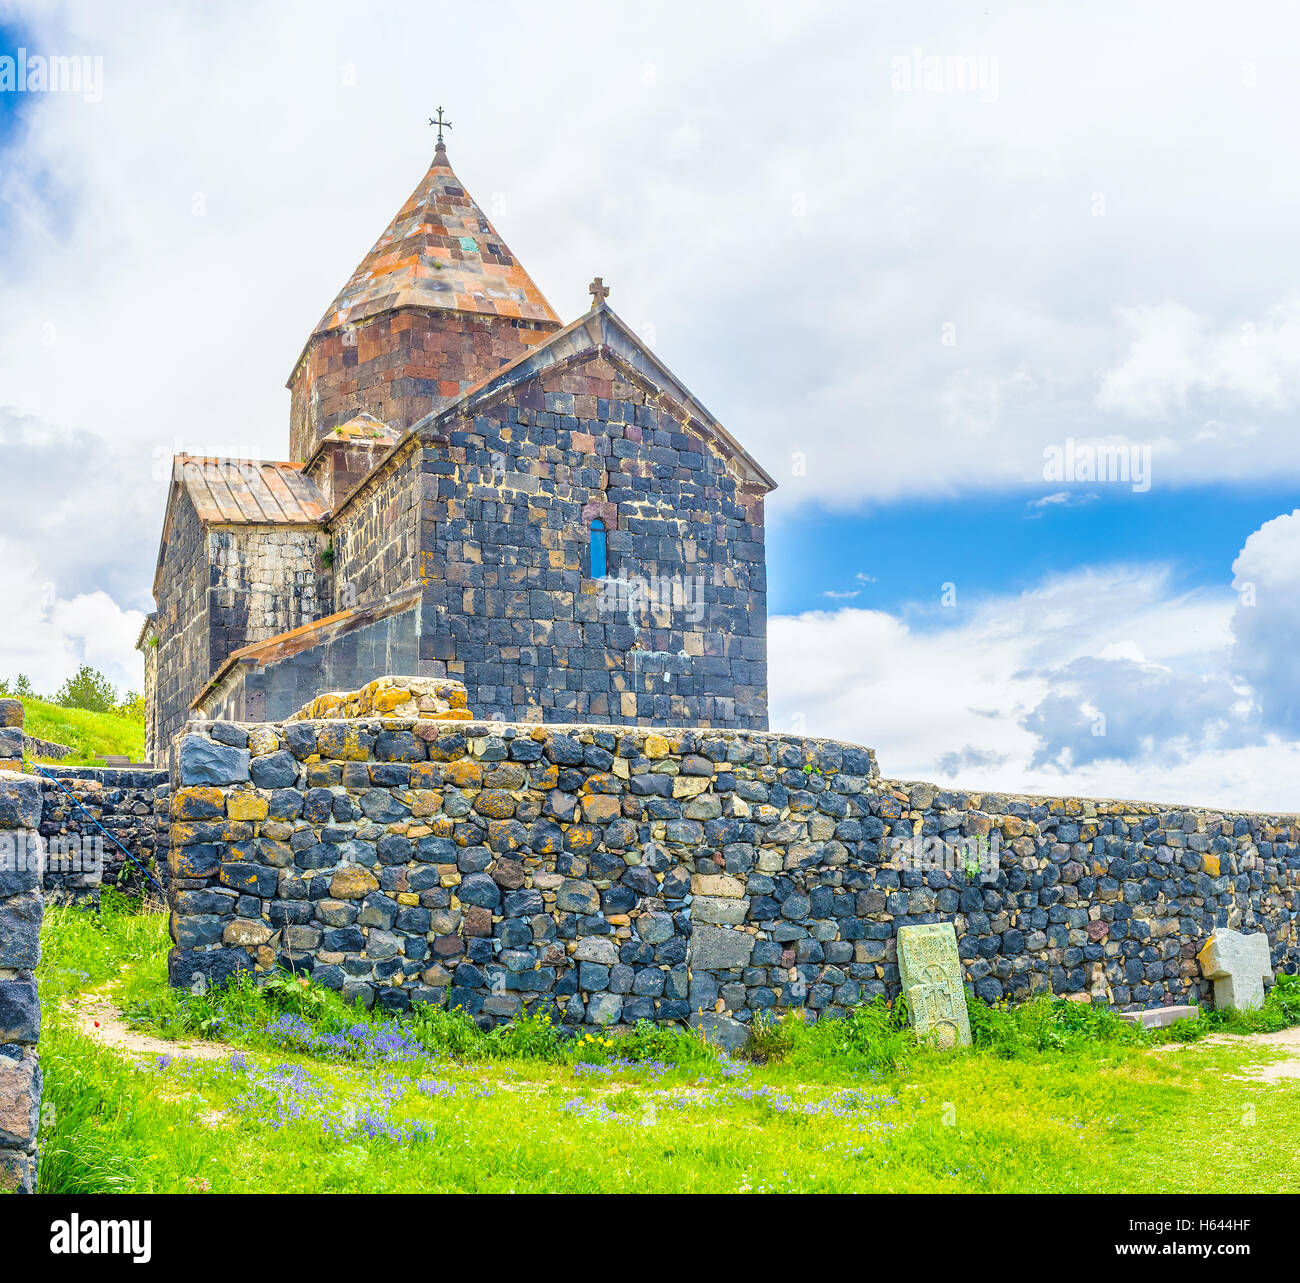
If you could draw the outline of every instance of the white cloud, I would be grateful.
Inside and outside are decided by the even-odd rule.
[[[1254,411],[1274,412],[1294,409],[1300,401],[1300,294],[1294,294],[1270,306],[1259,318],[1216,325],[1211,317],[1195,313],[1185,304],[1168,302],[1119,309],[1119,317],[1130,338],[1123,360],[1103,374],[1097,406],[1137,418],[1164,418],[1195,404],[1212,404],[1217,396],[1227,405]],[[1221,425],[1210,433],[1212,440],[1226,435]]]
[[[121,692],[142,689],[143,675],[142,658],[133,648],[144,618],[142,611],[124,611],[103,591],[80,593],[68,599],[60,598],[54,586],[25,568],[11,541],[0,535],[0,598],[6,602],[6,625],[0,632],[0,675],[11,678],[25,672],[39,694],[50,694],[84,662],[103,671]]]
[[[1236,433],[1231,476],[1300,476],[1300,445],[1281,411],[1295,394],[1296,302],[1278,298],[1276,263],[1288,261],[1300,171],[1281,165],[1300,92],[1282,53],[1300,32],[1297,14],[1229,12],[1207,1],[1136,23],[1121,0],[1068,27],[1069,59],[1043,57],[1063,39],[1062,17],[1046,7],[990,16],[956,4],[893,9],[782,3],[665,3],[650,10],[574,0],[563,12],[503,1],[490,36],[472,11],[449,4],[390,4],[358,22],[345,0],[263,6],[18,4],[30,44],[104,57],[103,101],[50,94],[28,112],[20,144],[7,150],[0,209],[9,239],[0,313],[0,386],[13,409],[65,432],[93,432],[126,456],[234,443],[245,453],[283,454],[287,429],[286,376],[310,328],[418,179],[430,151],[427,47],[408,33],[432,21],[450,47],[491,50],[493,93],[483,94],[481,58],[442,60],[437,94],[455,120],[449,147],[458,171],[565,318],[586,309],[585,283],[599,270],[613,286],[612,302],[636,328],[653,325],[661,355],[783,483],[776,505],[811,497],[843,503],[1036,484],[1046,444],[1116,434],[1134,414],[1158,414],[1175,451],[1161,484],[1222,478],[1221,447],[1202,433]],[[913,52],[997,58],[998,95],[893,92],[890,64]],[[779,79],[798,111],[771,111],[769,86]],[[537,93],[564,86],[561,106],[538,116]],[[1270,212],[1239,237],[1244,199]],[[1239,352],[1238,329],[1254,318],[1257,345]],[[807,475],[790,471],[793,449],[808,456]]]
[[[1233,565],[1233,587],[1239,596],[1232,620],[1234,665],[1257,689],[1265,725],[1279,732],[1300,737],[1300,668],[1296,662],[1296,639],[1300,634],[1300,509],[1269,521],[1249,537]]]
[[[945,624],[939,611],[915,612],[907,619],[855,608],[774,618],[769,626],[773,727],[831,736],[874,747],[886,777],[927,779],[977,789],[1082,796],[1110,796],[1270,810],[1294,809],[1299,746],[1281,741],[1253,715],[1250,694],[1230,674],[1235,598],[1229,593],[1176,595],[1162,567],[1115,567],[1057,577],[1019,595],[988,598]],[[1297,556],[1292,583],[1300,590],[1300,560]],[[1104,735],[1093,734],[1098,714],[1104,716]]]

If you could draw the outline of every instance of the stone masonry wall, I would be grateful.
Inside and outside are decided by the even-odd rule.
[[[330,523],[337,609],[371,604],[418,583],[419,570],[421,481],[419,449],[404,444],[352,499],[341,507]]]
[[[155,754],[163,754],[187,719],[191,702],[211,677],[212,669],[207,595],[209,584],[207,536],[190,499],[182,486],[162,565],[155,586],[157,604],[156,701],[150,708],[156,739],[152,747]]]
[[[214,671],[233,651],[316,620],[333,612],[333,587],[329,571],[322,559],[327,537],[321,529],[308,526],[249,525],[211,528],[208,533],[210,647],[209,672]]]
[[[192,723],[181,742],[171,830],[172,984],[221,981],[238,969],[296,968],[352,998],[394,1009],[423,1001],[460,1006],[486,1024],[540,1007],[573,1024],[688,1019],[701,1011],[744,1024],[762,1010],[836,1014],[873,995],[897,996],[896,931],[908,923],[954,922],[968,985],[989,1001],[1047,990],[1135,1008],[1208,996],[1194,959],[1215,924],[1266,932],[1276,968],[1297,968],[1297,820],[1129,804],[958,793],[880,780],[871,751],[837,742],[758,732],[427,721],[396,718],[247,725]],[[968,855],[930,867],[911,855],[921,837]],[[979,871],[961,843],[991,846],[996,835],[998,867]]]
[[[426,414],[448,404],[484,376],[528,350],[555,327],[517,319],[409,308],[369,318],[354,326],[313,335],[291,377],[290,458],[303,462],[332,428],[364,412],[385,423],[399,434]]]
[[[40,1011],[34,972],[40,958],[40,932],[43,916],[41,846],[36,833],[41,815],[41,792],[38,780],[15,772],[0,772],[0,1191],[33,1192],[36,1183],[38,1122],[42,1083],[37,1047],[40,1033]],[[12,700],[0,700],[0,723],[12,719]]]
[[[169,774],[161,769],[68,767],[45,765],[40,769],[54,780],[41,775],[42,807],[40,830],[46,846],[45,894],[48,903],[98,902],[102,885],[116,886],[131,895],[148,889],[148,878],[96,827],[95,820],[124,846],[165,886],[170,823]]]
[[[512,720],[767,728],[765,535],[763,493],[747,487],[719,451],[686,423],[684,410],[640,382],[602,351],[591,351],[425,429],[421,580],[425,584],[420,673],[463,680],[476,713]],[[598,516],[607,528],[607,575],[590,566],[591,521]]]

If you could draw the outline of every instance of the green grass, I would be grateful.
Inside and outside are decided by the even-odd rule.
[[[399,1023],[344,1005],[336,995],[288,978],[201,995],[177,994],[165,985],[166,922],[106,892],[103,918],[71,908],[49,911],[41,972],[47,1112],[42,1189],[56,1191],[867,1191],[1254,1191],[1289,1187],[1300,1114],[1300,1081],[1256,1082],[1242,1072],[1281,1053],[1204,1033],[1282,1027],[1300,1018],[1300,982],[1280,977],[1263,1012],[1232,1020],[1208,1017],[1201,1028],[1147,1033],[1098,1010],[1047,997],[1018,1008],[972,1006],[975,1049],[940,1052],[917,1046],[899,1009],[871,1003],[846,1020],[812,1024],[795,1017],[761,1026],[749,1061],[720,1056],[688,1032],[643,1025],[624,1038],[584,1030],[578,1039],[537,1019],[486,1035],[461,1014],[429,1010]],[[148,1057],[139,1063],[98,1046],[73,1027],[76,992],[108,984],[142,1029],[177,1039],[221,1038],[220,1058]],[[386,1032],[404,1041],[394,1059],[377,1059],[372,1050]]]
[[[24,732],[33,737],[73,747],[74,753],[59,760],[37,756],[30,759],[37,762],[56,762],[62,765],[93,765],[97,756],[125,755],[132,761],[141,761],[144,749],[144,721],[110,713],[100,713],[57,705],[33,698],[23,698],[25,719]]]

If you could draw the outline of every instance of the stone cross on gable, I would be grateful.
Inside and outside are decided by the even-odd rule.
[[[597,276],[589,285],[588,289],[592,297],[593,307],[597,306],[607,298],[610,292],[608,287],[605,286],[602,277]]]
[[[1267,937],[1263,932],[1247,935],[1225,928],[1216,928],[1209,941],[1197,955],[1204,977],[1214,980],[1216,1009],[1246,1010],[1262,1006],[1264,999],[1264,981],[1272,979],[1271,960]]]

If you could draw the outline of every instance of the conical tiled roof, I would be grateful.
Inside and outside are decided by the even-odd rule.
[[[409,306],[508,317],[559,326],[559,318],[452,171],[443,143],[439,142],[430,169],[391,224],[364,259],[313,332],[319,334],[382,312]]]

